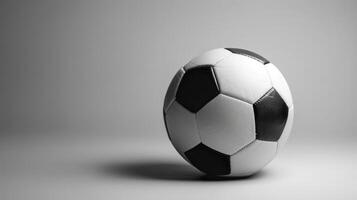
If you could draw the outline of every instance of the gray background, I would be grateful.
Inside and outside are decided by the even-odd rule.
[[[328,166],[339,158],[345,165],[327,169],[321,176],[331,176],[331,172],[342,172],[335,177],[355,177],[356,174],[348,171],[343,155],[349,155],[350,166],[355,166],[354,151],[343,151],[349,143],[352,149],[356,145],[355,101],[357,42],[357,1],[149,1],[12,1],[1,0],[0,5],[0,136],[2,147],[0,173],[2,183],[6,185],[0,195],[10,199],[13,193],[39,197],[44,197],[40,188],[47,187],[46,191],[51,195],[51,183],[56,183],[53,187],[53,193],[58,190],[56,180],[67,173],[64,166],[58,168],[63,174],[53,177],[57,172],[45,171],[52,167],[51,157],[61,158],[70,165],[77,158],[60,156],[77,155],[82,159],[88,154],[96,155],[98,159],[112,155],[108,160],[123,160],[134,156],[138,161],[148,157],[143,151],[166,156],[154,158],[161,161],[157,163],[142,163],[142,167],[173,171],[167,174],[174,174],[184,161],[179,159],[167,140],[162,118],[163,99],[168,85],[175,72],[193,57],[212,48],[223,47],[237,47],[252,50],[266,57],[280,69],[289,83],[294,98],[295,118],[292,136],[287,148],[289,155],[299,155],[301,148],[307,154],[319,155],[310,159],[315,165],[306,165],[306,170],[312,167],[318,172],[320,166]],[[339,195],[338,191],[355,196],[352,190],[329,190],[333,185],[325,185],[325,189]],[[141,187],[139,186],[122,187],[120,190],[133,195],[132,188]],[[27,188],[31,185],[34,189],[15,191],[20,182]],[[84,181],[83,191],[77,191],[77,197],[91,189],[84,187],[91,183]],[[119,174],[127,174],[138,165],[128,167],[129,171],[121,173],[123,163],[118,166]],[[174,158],[177,167],[161,162]],[[295,164],[306,164],[307,158],[300,158]],[[76,181],[64,179],[63,186]],[[272,166],[285,166],[288,160]],[[70,176],[81,174],[71,170]],[[329,155],[324,162],[318,158]],[[263,177],[257,184],[263,183],[267,178]],[[114,185],[123,178],[112,180]],[[305,185],[307,180],[301,178],[301,184]],[[321,181],[321,177],[317,175],[314,180]],[[299,176],[295,173],[291,183]],[[326,197],[336,197],[327,192]],[[305,194],[313,192],[306,188]],[[204,192],[208,189],[199,185]],[[123,144],[129,145],[135,153]],[[157,174],[149,172],[149,177]]]

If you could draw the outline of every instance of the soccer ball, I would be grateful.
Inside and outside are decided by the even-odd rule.
[[[216,176],[249,176],[259,171],[274,158],[286,142],[292,127],[294,108],[291,94],[285,79],[279,70],[265,58],[248,50],[232,48],[219,48],[207,52],[193,59],[176,73],[169,86],[165,97],[163,111],[165,125],[170,141],[181,156],[199,170],[206,174]]]

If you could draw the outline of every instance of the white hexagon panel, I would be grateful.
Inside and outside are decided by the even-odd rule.
[[[266,70],[264,65],[260,62],[250,57],[238,54],[233,54],[215,65],[214,70],[216,74],[217,78],[218,84],[222,93],[234,97],[252,104],[255,102],[272,87],[271,83],[270,78]]]
[[[170,83],[165,96],[163,109],[165,113],[166,112],[168,108],[175,99],[176,94],[178,86],[184,74],[185,73],[183,69],[181,68],[175,75]]]
[[[272,85],[275,89],[280,95],[287,105],[289,107],[291,107],[293,105],[292,96],[288,85],[284,77],[277,67],[271,63],[265,65],[267,71],[268,71],[270,78],[272,82]]]
[[[290,107],[288,112],[289,112],[287,120],[283,131],[278,141],[278,151],[282,151],[281,150],[285,145],[286,144],[288,139],[290,135],[293,124],[294,112],[294,106]]]
[[[253,106],[252,105],[237,99],[221,94],[220,94],[212,100],[199,111],[196,117],[199,134],[203,144],[224,154],[230,155],[236,152],[241,148],[253,141],[255,138],[255,126]]]
[[[201,142],[199,137],[195,118],[195,114],[191,113],[178,103],[175,100],[168,109],[165,115],[165,123],[170,140],[178,152],[184,157],[184,152],[199,144]]]
[[[251,143],[230,157],[231,171],[230,176],[247,176],[251,175],[255,173],[261,169],[267,164],[275,157],[277,149],[277,142],[272,142],[256,140]]]
[[[186,69],[186,70],[191,68],[194,67],[202,65],[215,65],[216,63],[229,56],[233,54],[229,51],[223,48],[218,48],[206,52],[201,55],[194,58],[188,63],[183,67]]]

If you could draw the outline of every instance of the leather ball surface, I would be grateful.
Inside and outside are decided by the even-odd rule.
[[[280,71],[275,66],[262,56],[248,50],[232,48],[220,48],[206,52],[192,60],[179,70],[173,78],[169,86],[165,97],[163,111],[165,124],[170,141],[181,156],[199,170],[209,175],[220,176],[249,176],[259,171],[273,159],[286,142],[292,128],[294,109],[291,93],[287,83]]]

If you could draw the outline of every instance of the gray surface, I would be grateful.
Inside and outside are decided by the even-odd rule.
[[[69,1],[23,1],[1,0],[0,8],[0,199],[99,199],[126,199],[130,197],[157,199],[169,197],[179,199],[185,197],[225,199],[245,197],[280,198],[288,199],[301,197],[331,199],[355,199],[356,169],[356,92],[357,22],[356,1],[180,1]],[[282,71],[290,86],[294,98],[295,118],[292,137],[287,150],[260,175],[251,179],[228,181],[204,181],[178,157],[168,142],[162,120],[162,107],[164,94],[174,73],[193,57],[207,50],[218,47],[238,47],[256,51],[271,61]]]
[[[19,142],[14,139],[1,142],[0,161],[1,165],[0,182],[0,199],[5,200],[25,200],[34,199],[38,200],[55,199],[87,199],[197,199],[327,199],[355,199],[357,194],[355,189],[357,175],[356,171],[357,163],[355,159],[356,145],[347,142],[323,143],[319,142],[303,143],[290,143],[282,153],[260,173],[248,179],[234,180],[208,180],[182,160],[169,144],[168,139],[164,138],[152,140],[129,139],[120,141],[120,138],[78,138],[56,139],[34,138]]]

